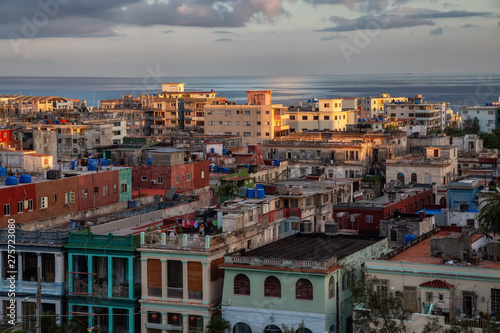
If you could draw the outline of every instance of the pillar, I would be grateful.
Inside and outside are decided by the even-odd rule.
[[[135,257],[131,256],[127,259],[127,269],[128,293],[129,297],[127,298],[132,299],[135,297],[134,292],[134,261],[133,263],[134,258]],[[139,297],[139,295],[136,296]]]
[[[113,269],[112,271],[113,263],[113,258],[112,256],[108,256],[107,264],[108,284],[107,282],[108,288],[107,293],[108,297],[112,297],[113,295]],[[108,321],[111,322],[111,321],[112,320]]]
[[[146,326],[147,320],[147,311],[140,311],[140,317],[141,323],[140,328],[140,332],[147,332]],[[131,332],[131,328],[129,326],[129,332]]]
[[[65,278],[64,273],[65,275],[64,259],[64,255],[61,253],[56,253],[54,254],[55,266],[55,282],[58,283],[63,283],[65,282]]]
[[[209,263],[202,263],[202,274],[203,292],[202,296],[203,302],[203,304],[209,304],[211,298],[210,291],[210,267]]]
[[[61,320],[64,313],[63,304],[62,300],[57,301],[56,310],[58,316],[56,322],[59,325],[63,324]],[[72,318],[68,319],[71,320],[71,319]]]
[[[113,312],[114,308],[112,307],[108,307],[108,332],[112,333],[114,329],[114,319],[115,317]],[[109,289],[111,289],[110,286],[109,287],[108,285]]]
[[[129,332],[133,332],[134,330],[134,318],[135,320],[134,312],[134,308],[132,305],[132,307],[128,309],[129,314],[128,318],[129,322]],[[111,330],[110,332],[112,332]]]
[[[202,325],[203,323],[203,332],[206,332],[206,327],[209,322],[210,318],[209,316],[202,316],[203,320]]]
[[[165,259],[161,259],[161,275],[162,295],[162,301],[166,301],[168,297],[168,273],[167,268],[168,270],[167,260]]]
[[[88,261],[87,259],[88,264],[88,268],[87,269],[89,274],[88,275],[88,293],[93,293],[93,285],[94,275],[91,273],[95,273],[93,271],[93,257],[92,255],[88,255]]]
[[[92,314],[94,310],[92,305],[88,305],[88,314],[89,312],[88,319],[88,328],[93,327],[93,317],[95,317],[90,314]]]
[[[68,292],[70,292],[70,294],[73,290],[74,278],[74,274],[72,274],[73,270],[73,255],[69,253],[68,254]]]
[[[146,258],[142,258],[140,259],[141,263],[141,290],[142,297],[143,299],[147,299],[148,294],[147,289],[147,260]]]
[[[166,312],[162,312],[161,315],[162,321],[160,322],[164,325],[167,325],[168,323],[168,319],[167,314]],[[167,333],[167,331],[166,330],[162,330],[162,333]]]
[[[188,262],[183,260],[182,262],[183,270],[183,302],[187,303],[189,298],[188,281]]]
[[[189,333],[189,315],[187,314],[182,314],[183,326],[183,333]]]

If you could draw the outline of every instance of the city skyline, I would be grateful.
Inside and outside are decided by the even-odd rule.
[[[494,0],[482,0],[477,2],[433,0],[398,1],[374,0],[285,0],[161,1],[119,0],[102,3],[97,1],[41,0],[35,5],[24,5],[20,2],[0,4],[0,12],[5,13],[0,28],[0,76],[145,76],[148,68],[159,67],[171,76],[236,76],[311,75],[445,72],[488,72],[496,69],[500,45],[494,43],[500,31],[500,7]]]

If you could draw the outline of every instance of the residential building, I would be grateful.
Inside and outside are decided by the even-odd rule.
[[[133,235],[95,234],[91,231],[85,232],[69,232],[68,242],[65,246],[68,257],[68,291],[67,295],[68,309],[68,320],[75,319],[86,328],[99,327],[100,331],[115,332],[140,332],[139,300],[141,293],[140,287],[141,282],[139,254],[136,250],[140,244],[139,235]]]
[[[460,178],[450,181],[447,185],[447,209],[461,209],[463,205],[466,205],[465,211],[470,209],[474,210],[478,210],[479,206],[479,199],[477,196],[478,193],[485,188],[484,184],[480,183],[478,179],[470,178]]]
[[[303,321],[306,332],[318,333],[329,332],[348,332],[352,326],[352,297],[350,288],[356,280],[363,261],[367,258],[377,258],[382,254],[387,252],[387,242],[385,238],[366,238],[348,235],[337,235],[332,229],[332,234],[299,233],[276,242],[248,251],[241,251],[225,257],[224,262],[220,267],[224,269],[224,282],[222,302],[222,316],[229,321],[233,332],[281,332],[280,326],[295,327]]]
[[[378,260],[366,260],[365,265],[366,273],[377,280],[378,289],[384,296],[389,293],[400,292],[404,294],[403,306],[413,312],[407,323],[411,331],[421,333],[424,325],[432,318],[436,318],[446,328],[450,328],[450,321],[458,316],[467,321],[469,317],[478,319],[469,321],[470,327],[482,328],[482,322],[496,316],[500,308],[500,290],[498,286],[500,282],[500,266],[498,262],[489,260],[484,260],[480,257],[484,251],[476,251],[475,242],[482,239],[484,235],[471,233],[468,228],[452,227],[441,227],[440,231],[431,235],[424,235],[404,248],[399,248]],[[498,250],[491,249],[495,251],[493,257],[497,256]]]
[[[378,235],[380,231],[380,221],[389,217],[398,212],[412,214],[426,207],[426,205],[433,203],[433,189],[432,185],[426,184],[416,184],[413,186],[397,186],[387,189],[388,194],[377,198],[369,199],[363,199],[355,202],[347,203],[338,203],[333,206],[333,215],[335,222],[339,223],[339,229],[361,234],[373,234]]]
[[[354,130],[357,128],[360,132],[370,132],[368,133],[377,132],[382,132],[387,129],[396,130],[403,130],[404,126],[414,121],[414,119],[412,118],[405,119],[401,118],[385,118],[387,119],[379,118],[361,118],[363,119],[358,119],[358,123],[351,124],[346,126],[353,128],[351,129]]]
[[[357,120],[356,112],[353,110],[344,110],[342,106],[342,99],[320,99],[311,106],[306,105],[306,107],[291,108],[288,110],[289,120],[290,132],[296,132],[312,130],[329,131],[344,131],[347,124],[355,124]]]
[[[452,144],[457,147],[460,156],[460,152],[473,153],[479,153],[483,151],[483,141],[478,135],[472,134],[466,134],[462,136],[454,136],[450,139],[452,139]]]
[[[463,121],[468,120],[474,120],[476,117],[479,121],[480,132],[484,132],[491,133],[494,128],[500,127],[500,103],[487,103],[483,106],[466,106],[462,107],[461,112],[462,117]]]
[[[422,95],[416,95],[416,96],[405,101],[397,102],[398,101],[387,103],[385,105],[385,116],[388,116],[402,118],[415,118],[415,124],[427,126],[427,129],[444,129],[446,125],[446,116],[447,104],[443,102],[424,102]]]
[[[0,275],[2,279],[0,286],[0,300],[2,304],[0,311],[0,322],[6,323],[9,319],[22,324],[22,329],[34,332],[36,323],[33,319],[36,314],[36,296],[39,278],[41,285],[41,313],[52,312],[56,317],[56,322],[60,324],[66,322],[65,318],[66,270],[64,245],[68,240],[67,232],[31,231],[22,230],[19,225],[11,225],[7,228],[0,230]],[[13,246],[11,240],[15,240],[15,253],[12,252]],[[17,317],[9,317],[9,313],[15,313]],[[15,285],[15,292],[13,297],[12,285]],[[15,311],[9,311],[13,305]]]
[[[14,150],[0,150],[0,165],[10,171],[14,173],[37,173],[39,174],[45,171],[49,170],[53,168],[53,156],[51,155],[39,154],[34,151]]]
[[[20,142],[14,138],[12,129],[1,129],[0,127],[0,149],[20,149]]]
[[[286,136],[289,132],[287,108],[279,104],[271,104],[271,91],[247,91],[247,104],[242,105],[234,104],[227,104],[212,105],[207,104],[204,109],[205,114],[204,133],[211,135],[232,135],[243,136],[243,145],[255,144],[259,144],[266,140],[274,139],[276,137]]]
[[[384,113],[385,109],[385,105],[391,103],[407,102],[409,98],[403,97],[391,97],[390,94],[380,94],[376,97],[358,98],[357,103],[357,107],[359,114],[359,118],[366,119],[371,118],[375,118],[386,115],[388,114]],[[407,116],[404,118],[412,118]]]
[[[397,247],[405,244],[433,230],[436,226],[436,222],[433,215],[427,215],[423,212],[419,212],[416,214],[401,213],[400,211],[396,210],[392,216],[380,220],[380,236],[388,238],[388,243],[390,247]]]

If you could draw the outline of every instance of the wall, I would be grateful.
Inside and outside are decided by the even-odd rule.
[[[12,218],[16,220],[16,223],[24,223],[30,221],[32,215],[34,216],[39,204],[37,200],[35,184],[28,184],[16,186],[7,186],[0,188],[0,228],[4,228],[7,227],[8,219]],[[34,211],[32,212],[28,212],[28,206],[24,204],[24,211],[22,214],[18,214],[17,209],[17,202],[22,200],[23,201],[28,200],[33,199]],[[11,212],[11,216],[4,216],[4,204],[10,204]]]
[[[118,186],[119,196],[119,201],[122,202],[127,201],[132,199],[132,169],[130,168],[120,168],[119,171],[119,182]],[[126,184],[126,191],[122,193],[122,185]]]
[[[78,177],[78,188],[76,194],[78,205],[78,210],[84,210],[119,202],[120,197],[119,190],[119,184],[120,182],[118,170],[110,170],[112,171],[100,172],[93,172],[90,174],[85,174]],[[88,193],[87,198],[83,198],[82,191],[87,189]],[[108,194],[104,196],[104,186],[108,186]],[[116,191],[114,190],[116,185]]]

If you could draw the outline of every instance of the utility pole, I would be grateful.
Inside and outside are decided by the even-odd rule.
[[[41,271],[41,266],[39,266],[38,269],[37,289],[36,298],[36,320],[35,333],[41,333],[41,286],[42,282]]]

